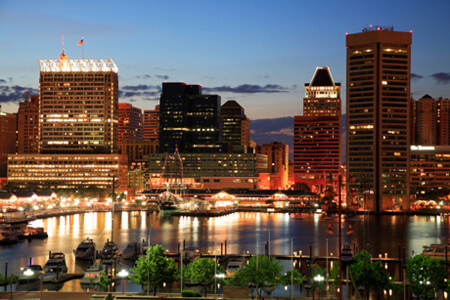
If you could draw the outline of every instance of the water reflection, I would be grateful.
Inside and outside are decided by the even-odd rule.
[[[309,256],[311,250],[314,256],[325,255],[327,240],[329,253],[338,254],[338,231],[336,218],[325,220],[313,214],[276,214],[244,212],[215,218],[164,216],[156,213],[136,212],[116,212],[114,223],[114,239],[122,252],[129,241],[141,241],[151,235],[151,241],[162,245],[171,252],[175,252],[185,243],[187,247],[195,247],[206,253],[216,248],[225,251],[225,243],[227,253],[264,253],[270,236],[270,254],[290,255],[290,243],[293,238],[294,251],[302,251],[303,256]],[[81,241],[87,237],[93,238],[98,250],[102,248],[107,239],[111,239],[111,213],[87,213],[85,214],[64,216],[34,221],[31,225],[44,228],[48,232],[49,238],[41,240],[24,241],[14,246],[0,246],[0,272],[4,274],[5,262],[8,261],[8,273],[18,274],[21,267],[27,265],[31,256],[33,264],[45,265],[49,250],[65,252],[69,273],[82,273],[86,265],[75,260],[73,251]],[[440,238],[449,238],[450,218],[435,217],[403,216],[366,216],[364,222],[354,222],[350,232],[343,222],[343,246],[346,242],[358,250],[366,249],[374,256],[386,253],[391,257],[397,257],[403,250],[409,257],[412,252],[421,253],[423,245],[440,242]],[[74,280],[67,283],[60,289],[64,291],[81,291],[79,280]],[[328,230],[331,223],[332,231]]]

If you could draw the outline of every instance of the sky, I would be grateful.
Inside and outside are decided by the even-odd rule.
[[[62,35],[64,31],[65,53],[69,59],[80,59],[84,48],[84,58],[101,59],[113,59],[119,70],[120,102],[127,102],[143,110],[152,109],[159,104],[162,81],[202,84],[204,94],[219,94],[223,104],[228,100],[236,100],[245,110],[246,115],[252,120],[290,117],[302,114],[304,84],[310,82],[317,66],[329,66],[335,82],[342,83],[342,101],[345,110],[345,75],[346,56],[345,39],[346,33],[357,33],[369,25],[394,26],[394,31],[413,31],[411,92],[416,100],[427,94],[433,97],[450,98],[450,31],[448,27],[448,16],[450,12],[450,0],[417,1],[413,0],[348,1],[254,0],[129,1],[78,0],[70,1],[0,0],[0,103],[3,111],[15,113],[26,91],[38,95],[39,77],[38,59],[58,59],[62,49]],[[83,37],[84,46],[76,46]]]

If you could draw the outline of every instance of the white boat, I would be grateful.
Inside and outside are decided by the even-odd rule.
[[[81,278],[80,283],[82,285],[95,285],[99,284],[101,275],[102,275],[102,272],[105,272],[106,268],[107,267],[103,264],[95,263],[89,267],[85,269],[84,276]]]
[[[95,248],[95,244],[93,240],[88,237],[80,243],[77,247],[77,249],[73,251],[76,259],[80,259],[82,260],[87,259],[91,259],[94,257],[96,249]]]
[[[42,275],[43,281],[44,283],[48,283],[57,281],[57,280],[61,274],[67,273],[68,269],[66,264],[65,257],[64,253],[60,252],[53,252],[55,253],[50,252],[49,254],[49,258],[47,262],[44,266],[43,268],[45,273]]]
[[[29,265],[22,269],[22,273],[17,276],[19,277],[18,284],[21,286],[35,282],[39,281],[41,276],[45,273],[44,272],[43,268],[39,265]]]

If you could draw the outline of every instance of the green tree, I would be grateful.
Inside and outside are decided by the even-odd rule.
[[[408,259],[406,265],[406,277],[410,280],[409,288],[415,295],[427,299],[435,298],[435,292],[447,289],[446,278],[448,274],[445,267],[445,263],[443,259],[437,259],[423,255],[417,255]]]
[[[10,285],[11,297],[12,300],[13,296],[13,286],[11,286],[19,281],[19,277],[17,275],[13,274],[10,275],[10,277],[6,278],[2,275],[0,273],[0,285],[5,286]]]
[[[381,291],[390,287],[392,283],[388,275],[384,270],[382,265],[380,261],[373,262],[370,254],[366,250],[362,250],[353,257],[353,263],[349,266],[349,270],[357,287],[363,287],[366,294],[371,290],[377,291]]]
[[[183,273],[186,279],[192,283],[200,283],[204,289],[204,295],[206,298],[207,292],[207,287],[211,285],[214,281],[215,274],[220,271],[220,267],[216,266],[216,264],[213,259],[207,258],[198,258],[191,263],[187,266]]]
[[[256,288],[256,292],[259,299],[262,290],[270,292],[271,289],[276,287],[281,281],[281,272],[283,268],[278,261],[275,260],[275,258],[270,259],[265,255],[263,256],[255,256],[251,257],[247,265],[237,271],[236,272],[234,277],[226,281],[227,284],[234,285],[239,285],[241,286],[250,285]]]
[[[109,291],[108,290],[108,289],[110,286],[110,281],[108,276],[106,272],[102,272],[101,275],[99,283],[100,287],[107,292],[108,292],[108,300],[112,299],[112,292],[110,288]]]
[[[174,260],[165,256],[163,246],[160,245],[151,246],[147,251],[146,256],[138,259],[131,271],[129,278],[133,283],[142,285],[141,287],[147,286],[147,292],[152,288],[156,297],[157,287],[162,287],[163,283],[169,284],[174,282],[177,278],[178,271],[175,265]]]
[[[312,271],[311,272],[310,284],[312,288],[313,298],[314,298],[315,289],[318,288],[319,290],[318,294],[320,299],[321,290],[322,291],[326,285],[325,278],[326,280],[326,270],[322,268],[318,265],[314,263],[311,267]]]

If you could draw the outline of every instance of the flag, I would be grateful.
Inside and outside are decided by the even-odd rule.
[[[76,44],[79,45],[83,45],[84,43],[84,38],[83,38]]]

